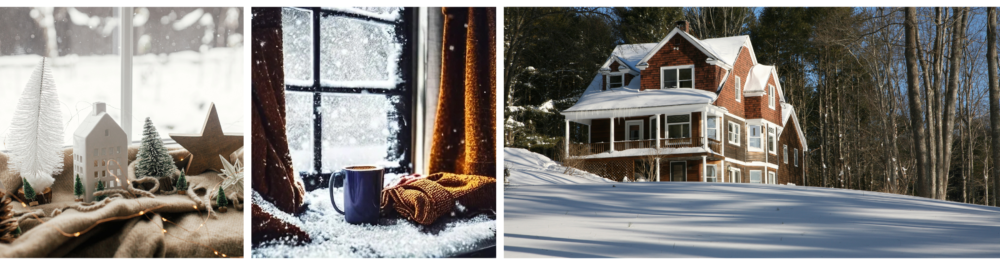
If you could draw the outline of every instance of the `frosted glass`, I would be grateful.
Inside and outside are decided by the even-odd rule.
[[[394,25],[343,17],[330,16],[321,18],[321,39],[320,73],[322,86],[362,88],[376,88],[393,89],[400,81],[397,67],[401,45],[396,39]]]
[[[398,167],[399,159],[391,148],[397,144],[394,139],[390,143],[390,136],[396,135],[399,131],[397,123],[398,116],[393,105],[399,101],[396,97],[388,98],[383,95],[359,94],[322,94],[321,98],[322,132],[322,171],[325,173],[338,171],[347,165],[372,164],[381,165],[387,167]]]
[[[314,125],[313,102],[313,93],[301,92],[285,91],[286,103],[286,132],[294,170],[298,172],[302,172],[315,173],[314,166]]]
[[[282,8],[282,36],[284,60],[284,66],[285,80],[287,84],[307,86],[312,85],[313,67],[313,45],[312,12],[308,10],[303,10],[291,8]],[[258,45],[267,45],[265,42]]]

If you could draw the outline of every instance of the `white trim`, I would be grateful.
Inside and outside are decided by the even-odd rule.
[[[615,73],[613,72],[624,73],[630,73],[634,75],[639,75],[639,72],[633,69],[627,64],[617,56],[612,54],[606,62],[601,66],[600,71],[602,74]],[[619,62],[620,66],[619,69],[610,69],[611,62]],[[624,66],[628,71],[621,71],[620,67]]]
[[[765,139],[766,132],[763,132],[764,126],[757,124],[749,124],[748,122],[747,127],[747,151],[763,152],[766,144]],[[752,138],[756,138],[760,139],[759,143],[760,147],[754,147],[749,140]],[[753,127],[757,127],[758,135],[757,137],[752,137]]]
[[[739,123],[734,122],[732,121],[728,121],[727,126],[727,142],[730,144],[737,146],[741,146],[741,134],[742,128]],[[731,135],[733,131],[731,126],[732,126],[735,125],[736,131],[735,130],[735,135]],[[735,138],[735,143],[734,141]]]
[[[626,120],[624,123],[624,130],[626,134],[626,138],[625,136],[626,141],[631,141],[644,140],[644,120]],[[632,140],[629,128],[631,124],[638,124],[639,126],[639,139],[635,140]]]
[[[764,141],[767,146],[767,152],[771,154],[777,155],[777,144],[778,138],[777,140],[776,134],[777,128],[773,126],[768,126],[767,129],[767,138],[764,140],[772,140],[773,138],[773,142]],[[773,146],[773,150],[771,150],[772,148]]]
[[[604,78],[605,90],[609,90],[613,89],[611,86],[610,77],[613,76],[621,76],[622,80],[621,85],[620,87],[614,87],[617,88],[622,88],[626,87],[627,80],[625,80],[625,73],[617,72],[613,72],[602,75],[604,76]]]
[[[729,117],[736,119],[745,123],[746,121],[747,120],[742,117],[737,116],[734,114],[728,112],[725,114]]]
[[[125,130],[127,142],[132,142],[133,137],[131,129],[132,125],[132,79],[133,35],[132,27],[133,17],[133,7],[122,7],[119,9],[120,17],[119,27],[120,36],[119,43],[120,47],[121,71],[121,99],[122,105],[120,118],[122,129]]]
[[[778,165],[765,162],[758,161],[746,162],[727,157],[724,161],[737,164],[744,166],[751,167],[766,167],[771,168],[776,170],[778,169]]]
[[[720,130],[721,130],[721,126],[723,118],[718,116],[712,115],[706,115],[705,132],[706,138],[713,139],[713,135],[709,135],[708,131],[712,129],[708,126],[714,124],[716,127],[713,129],[715,130],[714,139],[718,141],[722,142],[722,138]],[[715,119],[714,123],[709,120],[714,118]]]
[[[772,171],[767,171],[768,184],[777,184],[776,181],[776,172]]]
[[[661,66],[659,71],[660,76],[660,80],[659,89],[681,89],[685,88],[692,89],[696,88],[695,78],[696,79],[695,65],[691,64],[686,65],[666,66]],[[676,80],[677,84],[677,88],[664,88],[664,76],[663,72],[666,70],[673,70],[677,68],[676,75],[677,79]],[[679,74],[679,69],[685,69],[690,67],[691,71],[691,87],[681,87],[681,80]]]
[[[773,110],[774,108],[775,110],[775,97],[774,93],[775,87],[772,85],[768,84],[767,88],[768,92],[766,94],[768,97],[769,108]]]
[[[740,168],[729,166],[731,167],[728,167],[726,171],[727,171],[728,183],[737,183],[742,183],[742,171]],[[739,182],[736,179],[733,175],[734,172],[739,174]]]

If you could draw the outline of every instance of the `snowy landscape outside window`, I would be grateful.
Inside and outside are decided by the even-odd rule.
[[[694,81],[693,79],[694,65],[686,65],[684,66],[670,66],[661,68],[661,88],[694,88]]]
[[[32,8],[27,7],[5,7],[0,9],[0,54],[0,127],[0,150],[7,150],[6,139],[18,101],[32,73],[44,56],[49,58],[55,88],[59,97],[64,133],[64,145],[73,145],[72,133],[92,109],[92,103],[99,101],[108,103],[108,112],[115,120],[120,122],[120,112],[118,107],[121,98],[119,62],[118,21],[117,8],[65,7]]]
[[[307,186],[318,186],[333,173],[348,165],[375,164],[384,166],[389,173],[409,173],[413,171],[411,146],[412,138],[411,115],[414,72],[410,36],[414,35],[413,14],[410,9],[396,8],[282,8],[282,24],[288,140],[294,166],[302,174]]]
[[[200,8],[150,8],[138,7],[133,9],[133,32],[132,97],[127,99],[132,102],[131,128],[134,142],[141,139],[143,121],[147,116],[152,119],[162,138],[169,140],[168,133],[197,133],[211,103],[215,102],[224,131],[239,133],[243,127],[243,94],[242,8],[232,7]],[[68,7],[49,7],[44,8],[0,8],[0,36],[6,36],[0,43],[0,121],[0,134],[6,135],[18,99],[31,73],[43,56],[51,58],[53,78],[60,101],[64,124],[64,145],[73,145],[72,133],[92,109],[93,102],[107,103],[107,112],[121,126],[122,85],[121,81],[120,8]]]

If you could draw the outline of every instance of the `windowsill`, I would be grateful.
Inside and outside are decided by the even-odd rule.
[[[182,147],[171,138],[166,138],[164,139],[160,139],[163,141],[164,147]],[[139,140],[133,141],[126,146],[136,146],[141,144],[142,140],[140,138]],[[64,145],[63,148],[66,149],[72,148],[75,146],[73,145]],[[0,150],[0,153],[9,154],[10,150]]]

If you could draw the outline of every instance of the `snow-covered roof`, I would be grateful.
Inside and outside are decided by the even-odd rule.
[[[74,137],[82,139],[86,139],[102,120],[106,119],[111,120],[111,124],[117,124],[107,112],[103,112],[96,115],[88,115],[81,123],[74,132]]]
[[[767,82],[773,69],[773,66],[759,64],[754,66],[753,66],[749,72],[744,91],[764,91],[767,85]]]
[[[587,89],[574,106],[562,112],[570,112],[638,108],[694,104],[709,104],[715,101],[717,97],[716,93],[695,89],[651,89],[643,91],[638,90],[639,77],[635,77],[630,81],[628,86],[605,91],[601,91],[601,81],[602,75],[598,74]]]
[[[794,108],[791,104],[785,103],[781,103],[782,117],[782,125],[785,129],[789,128],[788,123],[789,117],[795,122],[794,126],[798,133],[799,138],[803,148],[803,152],[809,150],[805,136],[803,131],[797,118],[794,114],[795,112]]]
[[[745,45],[749,46],[749,36],[743,35],[733,37],[717,38],[700,40],[701,43],[717,54],[722,61],[730,65],[734,65],[741,49]]]
[[[611,63],[617,59],[619,61],[634,71],[639,71],[636,65],[639,61],[655,47],[657,43],[644,43],[642,44],[625,44],[616,46],[611,55],[604,65],[602,65],[602,69],[610,67]],[[616,71],[619,69],[609,69],[612,71]]]

